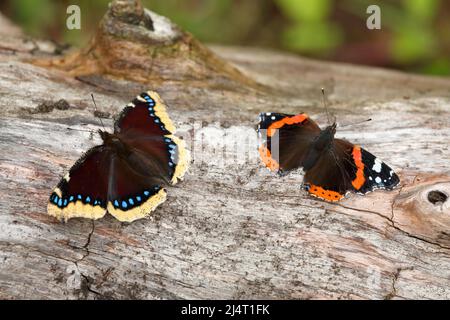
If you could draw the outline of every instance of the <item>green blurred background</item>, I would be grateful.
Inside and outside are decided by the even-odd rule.
[[[450,75],[450,1],[436,0],[387,0],[381,1],[367,0],[142,0],[146,7],[169,18],[204,42],[231,45],[256,46],[287,50],[318,59],[346,62],[392,68],[419,73],[439,75]],[[109,0],[1,0],[0,11],[20,25],[31,35],[53,40],[58,43],[84,46],[94,32],[98,22],[106,10]],[[69,30],[65,27],[66,9],[69,4],[76,4],[81,6],[82,31]],[[373,3],[381,7],[381,30],[370,30],[366,29],[367,7]]]

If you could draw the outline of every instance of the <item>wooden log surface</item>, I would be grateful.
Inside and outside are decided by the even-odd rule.
[[[27,37],[0,14],[0,299],[93,299],[110,298],[127,299],[218,298],[343,299],[450,299],[450,199],[450,148],[450,80],[357,66],[315,61],[288,54],[255,48],[198,46],[209,58],[189,60],[194,54],[170,57],[171,61],[183,60],[181,76],[175,79],[177,64],[164,68],[164,60],[157,60],[147,82],[142,74],[135,80],[132,72],[113,73],[114,59],[107,68],[91,60],[86,68],[68,68],[45,62],[47,58],[64,60],[53,43]],[[192,153],[191,167],[183,182],[168,190],[168,199],[149,218],[123,224],[108,215],[99,220],[74,219],[62,224],[45,213],[49,192],[82,152],[101,141],[94,131],[101,128],[90,101],[90,92],[94,93],[106,127],[112,128],[113,118],[139,91],[149,89],[157,90],[169,106],[169,112]],[[364,196],[352,195],[337,204],[326,203],[310,197],[301,190],[302,172],[295,172],[281,178],[267,171],[258,160],[255,126],[259,112],[307,112],[323,126],[327,123],[319,94],[322,86],[326,90],[331,111],[342,124],[373,118],[371,122],[339,129],[337,136],[362,145],[394,168],[401,178],[401,187],[391,192],[377,191]],[[190,77],[202,60],[214,65],[210,68],[203,66],[199,75]],[[69,61],[86,61],[90,58],[79,53]]]

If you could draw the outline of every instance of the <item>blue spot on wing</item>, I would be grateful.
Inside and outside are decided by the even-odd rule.
[[[114,206],[117,207],[119,207],[119,204],[117,200],[114,201]]]
[[[138,196],[136,198],[138,202],[141,202],[141,198],[142,197]]]
[[[150,105],[154,105],[155,103],[154,101],[150,96],[146,95],[145,94],[144,98],[149,104]]]
[[[133,199],[130,198],[129,201],[130,205],[134,205],[134,203]]]
[[[126,201],[122,201],[122,206],[123,208],[127,208],[127,206],[128,206]]]

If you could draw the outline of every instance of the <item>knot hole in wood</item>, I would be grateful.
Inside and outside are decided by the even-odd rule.
[[[433,190],[428,193],[428,201],[432,203],[434,205],[441,205],[445,203],[443,202],[446,202],[448,198],[448,195],[444,192],[437,190]]]

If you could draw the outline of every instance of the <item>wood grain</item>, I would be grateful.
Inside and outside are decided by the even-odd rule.
[[[259,85],[247,87],[238,81],[228,81],[225,89],[209,78],[160,79],[153,84],[104,73],[75,77],[70,72],[28,63],[37,59],[57,58],[50,43],[35,41],[29,46],[22,40],[27,38],[0,14],[0,208],[0,299],[92,299],[109,298],[128,299],[241,298],[318,299],[450,299],[450,200],[432,204],[427,197],[434,190],[450,195],[450,148],[450,80],[349,65],[320,62],[282,53],[250,48],[212,47],[216,60],[222,60]],[[104,120],[106,128],[112,128],[113,118],[127,102],[143,89],[156,89],[169,105],[169,112],[193,155],[191,168],[184,181],[168,191],[168,199],[151,217],[130,224],[117,222],[111,215],[96,221],[73,219],[64,225],[45,214],[49,192],[80,154],[100,141],[94,133],[100,126],[90,102],[90,92],[94,93],[100,110],[111,116]],[[255,127],[258,112],[307,112],[323,126],[327,123],[320,99],[320,87],[325,87],[331,110],[340,123],[350,123],[371,117],[371,122],[338,130],[338,136],[362,145],[394,168],[401,178],[401,187],[391,192],[376,191],[365,196],[354,195],[336,204],[330,204],[308,197],[300,188],[302,172],[293,173],[281,178],[268,172],[257,159]],[[71,106],[66,110],[37,107],[44,102],[49,104],[65,99]]]

